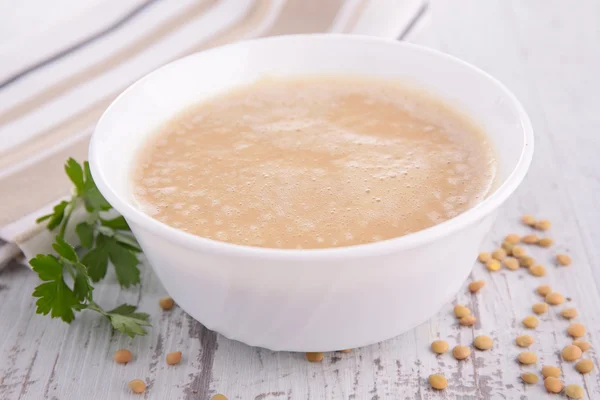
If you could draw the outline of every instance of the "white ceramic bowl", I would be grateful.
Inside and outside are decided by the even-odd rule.
[[[232,339],[275,350],[306,351],[327,351],[363,346],[398,335],[427,320],[455,295],[471,271],[479,246],[494,221],[497,209],[518,186],[526,173],[533,153],[533,135],[529,119],[519,102],[501,83],[482,71],[458,59],[433,50],[398,41],[354,36],[328,35],[299,35],[242,42],[198,53],[165,66],[136,82],[113,102],[97,124],[90,147],[91,172],[102,194],[125,217],[166,290],[185,311],[208,327]],[[433,227],[395,239],[351,247],[314,250],[286,250],[258,248],[223,243],[195,236],[168,226],[145,214],[133,205],[129,173],[135,152],[153,128],[186,106],[207,97],[262,77],[322,73],[358,74],[403,80],[431,91],[467,113],[485,129],[498,150],[500,184],[497,190],[483,202],[459,216]]]

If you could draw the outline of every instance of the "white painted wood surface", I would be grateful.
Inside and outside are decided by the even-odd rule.
[[[499,220],[484,247],[491,250],[507,232],[527,232],[516,221],[525,212],[553,220],[551,235],[557,242],[551,250],[532,250],[537,259],[548,266],[548,276],[536,279],[524,271],[491,273],[476,264],[471,278],[487,280],[487,286],[475,297],[462,290],[455,301],[470,306],[479,320],[473,328],[458,327],[448,304],[437,316],[413,330],[388,341],[343,354],[326,354],[322,363],[309,364],[302,354],[270,351],[246,346],[207,330],[178,309],[165,313],[158,309],[157,299],[166,294],[148,266],[144,271],[142,287],[121,291],[113,278],[109,284],[98,285],[95,295],[104,306],[130,301],[152,315],[154,327],[147,337],[132,339],[112,333],[104,320],[85,312],[71,325],[34,315],[34,301],[30,295],[38,280],[30,270],[14,265],[0,275],[0,399],[209,399],[214,393],[223,393],[230,399],[546,399],[564,397],[545,394],[542,385],[524,386],[518,378],[522,370],[538,371],[543,363],[562,367],[565,382],[584,386],[587,399],[600,399],[599,363],[600,335],[600,257],[598,228],[600,224],[600,53],[600,2],[593,0],[566,2],[562,0],[434,0],[424,18],[406,38],[451,53],[490,72],[516,93],[530,114],[536,133],[536,155],[526,182],[503,208]],[[578,309],[592,347],[585,357],[594,359],[595,372],[584,377],[560,359],[558,351],[570,341],[565,332],[568,323],[559,316],[557,306],[541,318],[541,325],[531,333],[537,341],[531,349],[539,355],[538,367],[520,367],[514,359],[520,350],[513,343],[515,336],[524,332],[519,320],[531,313],[530,306],[538,300],[533,288],[547,282],[572,300],[568,303]],[[477,333],[493,336],[496,346],[489,352],[474,352],[467,361],[458,362],[449,355],[435,356],[429,350],[430,341],[443,337],[452,344],[470,344]],[[433,372],[443,373],[451,384],[445,392],[433,392],[425,380]],[[145,396],[131,395],[125,383],[134,378],[144,379],[150,386]],[[552,265],[551,256],[558,250],[572,254],[573,266],[561,269]],[[112,354],[118,348],[132,349],[134,361],[125,366],[114,364]],[[167,351],[181,350],[185,355],[180,365],[168,368],[163,359]]]

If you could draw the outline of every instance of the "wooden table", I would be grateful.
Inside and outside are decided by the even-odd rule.
[[[551,250],[532,249],[534,256],[549,267],[547,277],[534,278],[525,271],[489,273],[480,264],[475,265],[471,279],[485,279],[488,285],[475,297],[463,288],[454,301],[470,306],[479,320],[474,327],[458,327],[450,304],[425,324],[393,339],[345,354],[326,354],[322,363],[307,363],[303,354],[270,351],[234,342],[208,330],[178,309],[162,313],[156,301],[166,294],[149,267],[144,268],[142,287],[121,291],[112,277],[109,284],[99,285],[95,293],[101,304],[131,302],[152,315],[154,327],[147,337],[132,339],[111,332],[106,322],[86,312],[70,325],[34,314],[34,301],[30,295],[38,280],[32,272],[16,264],[0,274],[0,399],[135,399],[125,384],[136,377],[146,380],[150,387],[143,399],[209,399],[214,393],[223,393],[230,399],[537,399],[560,398],[546,394],[541,384],[526,387],[518,377],[525,369],[538,372],[542,363],[562,367],[565,382],[583,385],[588,399],[600,399],[598,352],[600,348],[600,233],[600,28],[600,2],[593,0],[566,2],[562,0],[435,0],[404,39],[433,47],[462,58],[486,70],[505,83],[520,98],[531,117],[536,133],[536,156],[525,183],[503,208],[498,221],[483,248],[493,249],[507,232],[527,232],[517,221],[524,212],[553,220],[551,235],[557,243]],[[587,327],[592,348],[585,356],[594,360],[595,372],[584,377],[559,357],[559,350],[570,341],[565,332],[568,322],[560,317],[558,306],[542,317],[539,328],[529,333],[537,340],[532,349],[539,357],[538,367],[522,367],[514,360],[520,349],[514,345],[514,338],[525,331],[520,322],[539,299],[533,289],[546,282],[572,300],[568,303],[579,310],[579,321]],[[474,352],[467,361],[458,362],[449,355],[435,357],[428,348],[435,338],[470,345],[477,334],[488,334],[496,340],[492,351]],[[449,380],[449,388],[443,392],[435,392],[425,383],[429,374],[441,371]],[[114,350],[129,347],[135,358],[128,366],[118,365],[111,360]],[[556,268],[550,259],[557,250],[569,253],[575,261],[571,267]],[[164,361],[165,352],[183,350],[182,364],[169,368]]]

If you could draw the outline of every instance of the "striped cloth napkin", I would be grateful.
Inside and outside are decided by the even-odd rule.
[[[194,52],[235,41],[264,36],[322,32],[363,34],[392,38],[398,38],[424,8],[426,0],[133,0],[124,1],[104,0],[56,0],[45,2],[37,0],[22,0],[0,4],[0,150],[0,239],[0,268],[10,259],[22,253],[25,260],[38,253],[49,251],[53,235],[34,223],[37,217],[50,211],[52,205],[69,195],[70,185],[63,171],[63,164],[69,156],[81,161],[86,160],[89,139],[96,121],[115,97],[135,80],[166,63]]]

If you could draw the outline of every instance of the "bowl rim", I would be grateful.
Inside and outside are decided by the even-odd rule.
[[[132,84],[117,97],[102,114],[93,132],[89,147],[89,162],[92,175],[97,187],[110,204],[129,221],[165,240],[190,249],[215,253],[229,253],[241,256],[247,256],[293,260],[316,259],[322,260],[396,252],[413,248],[439,239],[472,224],[490,214],[502,204],[516,189],[525,177],[533,157],[534,143],[533,129],[529,118],[523,106],[512,92],[498,80],[486,72],[458,58],[434,49],[398,40],[359,35],[329,34],[300,34],[252,39],[233,43],[195,53],[173,61],[149,73]],[[475,206],[452,218],[428,228],[402,236],[376,242],[342,247],[311,249],[287,249],[267,248],[228,243],[201,237],[172,227],[149,216],[118,194],[107,181],[98,161],[97,144],[100,133],[103,129],[103,121],[118,105],[122,97],[139,87],[145,81],[151,79],[160,71],[200,55],[204,57],[212,52],[226,51],[231,48],[248,46],[255,42],[271,42],[286,41],[291,39],[312,40],[324,40],[384,43],[430,54],[460,64],[475,73],[484,77],[497,87],[509,101],[517,113],[524,138],[522,150],[516,165],[502,184],[491,195]]]

